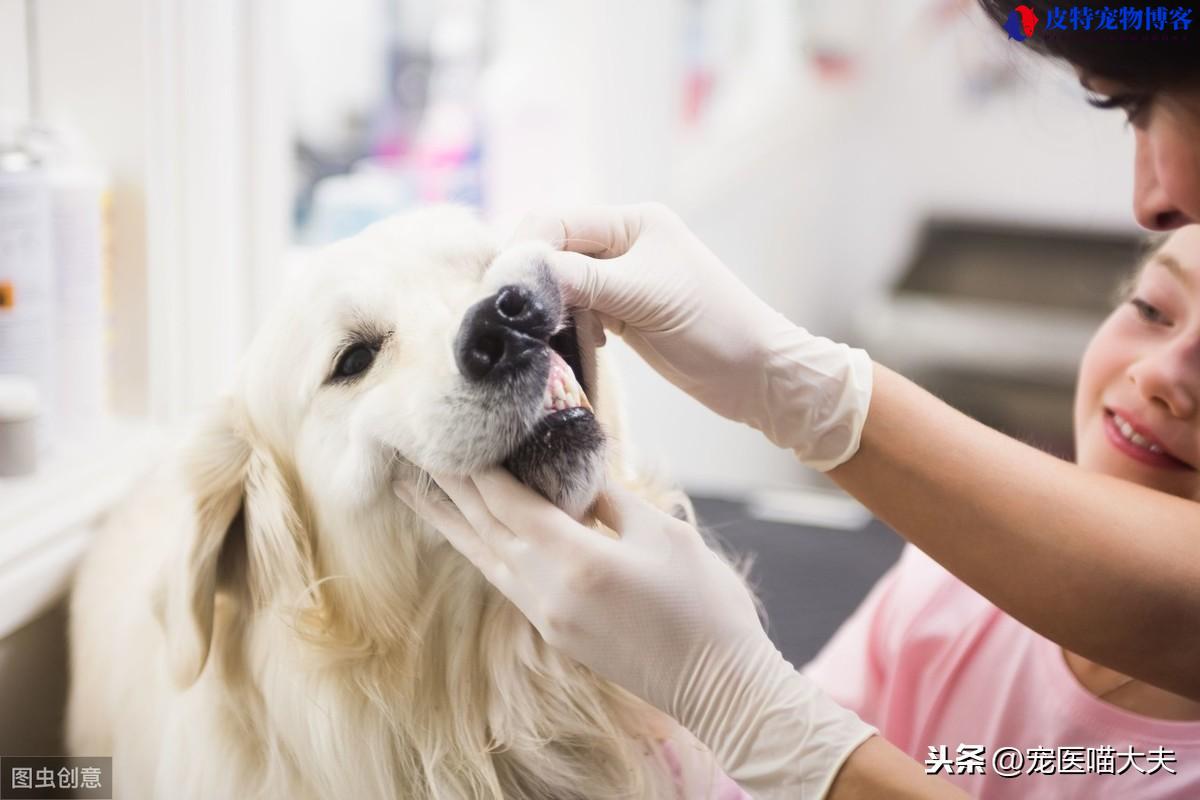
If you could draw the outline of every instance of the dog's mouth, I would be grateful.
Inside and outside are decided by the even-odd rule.
[[[530,432],[505,459],[504,464],[519,480],[543,493],[552,501],[568,510],[581,511],[577,506],[581,496],[594,486],[602,459],[598,457],[604,446],[604,434],[595,416],[588,396],[591,389],[585,367],[576,324],[575,319],[548,340],[549,371],[542,399],[542,414]]]
[[[573,316],[565,326],[548,340],[549,367],[546,385],[542,397],[542,415],[528,435],[509,456],[508,462],[520,462],[529,456],[529,448],[560,450],[573,447],[583,447],[591,451],[594,437],[590,430],[583,438],[572,435],[573,430],[581,426],[598,428],[588,395],[590,388],[585,372],[576,321]]]
[[[550,370],[543,399],[543,409],[552,414],[582,408],[591,413],[592,407],[588,398],[589,388],[584,370],[577,329],[573,318],[568,325],[549,339]]]

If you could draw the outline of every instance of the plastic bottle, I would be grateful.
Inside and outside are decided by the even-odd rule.
[[[9,145],[0,147],[0,374],[25,376],[33,380],[45,408],[53,408],[57,379],[54,272],[51,253],[51,189],[47,174],[24,149]],[[54,430],[53,413],[43,413],[38,428],[38,450],[46,450],[52,445]]]

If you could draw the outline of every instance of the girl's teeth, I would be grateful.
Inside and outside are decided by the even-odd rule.
[[[1150,442],[1144,437],[1137,433],[1130,424],[1118,415],[1114,414],[1114,419],[1118,428],[1124,437],[1135,444],[1154,453],[1159,454],[1163,452],[1162,448]]]

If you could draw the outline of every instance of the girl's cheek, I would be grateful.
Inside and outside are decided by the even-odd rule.
[[[1098,332],[1089,343],[1081,359],[1078,373],[1074,409],[1075,425],[1081,425],[1090,415],[1090,411],[1098,402],[1100,375],[1103,370],[1104,354],[1105,350],[1102,338],[1102,332]]]
[[[1119,308],[1103,323],[1089,343],[1082,357],[1078,377],[1080,401],[1096,402],[1105,389],[1120,378],[1132,357],[1138,333],[1136,320],[1131,320],[1126,308]],[[1082,409],[1077,406],[1077,414]]]

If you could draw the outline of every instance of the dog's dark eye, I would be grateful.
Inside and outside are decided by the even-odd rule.
[[[333,376],[334,380],[351,378],[365,372],[372,364],[377,350],[366,344],[358,344],[345,351],[339,359],[335,367]]]

